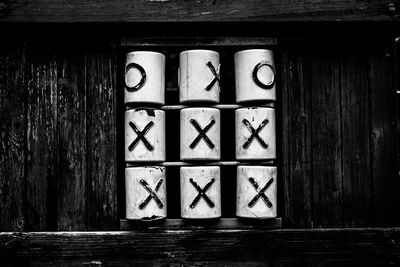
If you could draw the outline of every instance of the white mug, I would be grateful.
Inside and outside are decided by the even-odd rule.
[[[133,220],[153,220],[162,219],[167,216],[167,204],[166,181],[166,171],[165,167],[153,166],[147,166],[145,167],[131,167],[125,169],[125,183],[126,205],[126,218]]]
[[[268,218],[275,218],[277,215],[277,168],[270,166],[238,166],[237,171],[237,189],[236,210],[236,214],[238,217],[263,219]]]
[[[188,102],[211,102],[218,103],[220,98],[220,60],[219,53],[211,50],[188,50],[180,53],[180,65],[178,73],[179,89],[179,98],[181,103]]]
[[[150,103],[162,105],[165,103],[165,57],[162,53],[147,51],[134,51],[126,54],[124,96],[124,104],[135,103]]]
[[[236,102],[239,103],[249,101],[263,100],[276,101],[276,88],[275,73],[276,75],[274,60],[272,51],[264,49],[252,49],[250,50],[245,50],[237,52],[234,56],[235,66],[235,76],[236,98]]]
[[[125,113],[125,162],[142,162],[153,161],[151,162],[165,161],[166,157],[165,138],[165,112],[161,110],[149,108],[138,108],[134,109],[128,110]]]
[[[220,148],[220,110],[213,108],[185,108],[180,111],[180,160],[219,160],[221,155]]]
[[[276,142],[275,109],[264,107],[248,107],[235,110],[235,124],[236,160],[268,160],[276,158]]]
[[[220,173],[220,167],[214,166],[197,166],[181,167],[180,172],[181,205],[181,217],[189,219],[208,219],[221,217],[221,196]]]

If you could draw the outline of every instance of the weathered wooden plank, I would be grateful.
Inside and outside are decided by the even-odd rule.
[[[140,22],[173,22],[177,21],[188,22],[205,21],[209,22],[222,21],[246,21],[279,22],[320,21],[398,21],[399,17],[398,6],[399,2],[396,0],[391,2],[391,6],[386,2],[374,2],[363,0],[346,1],[342,0],[326,1],[311,0],[305,1],[266,1],[252,0],[222,1],[215,0],[205,1],[167,1],[150,0],[142,1],[138,0],[98,1],[93,0],[85,1],[72,1],[66,2],[59,0],[41,0],[37,1],[7,0],[8,12],[0,12],[1,21],[10,22]]]
[[[311,93],[310,82],[310,64],[308,57],[310,52],[303,44],[296,47],[289,45],[281,48],[282,106],[282,148],[283,152],[282,159],[283,165],[282,172],[284,192],[285,219],[284,222],[286,227],[303,228],[308,228],[312,226],[312,184],[311,161],[311,114],[310,97]]]
[[[311,128],[312,136],[311,146],[312,160],[313,198],[313,219],[314,227],[340,227],[343,221],[342,206],[342,173],[341,132],[340,93],[339,60],[340,52],[325,43],[311,45],[312,54],[310,55],[311,95],[312,124]]]
[[[77,44],[66,44],[64,48],[58,47],[57,52],[57,65],[55,66],[58,78],[57,82],[58,98],[58,154],[57,198],[58,230],[82,230],[86,229],[87,216],[86,201],[87,163],[86,158],[87,154],[86,129],[86,66],[85,55],[83,50],[77,48]]]
[[[159,231],[155,230],[123,232],[67,232],[21,233],[0,233],[0,258],[2,263],[13,262],[28,262],[33,265],[67,264],[73,262],[80,265],[94,263],[109,266],[143,264],[183,264],[208,263],[232,265],[246,262],[277,266],[290,264],[294,266],[301,263],[321,262],[329,265],[340,266],[373,264],[379,266],[400,263],[400,228],[386,229],[382,228],[362,229],[354,229],[286,230],[217,230],[213,229],[193,231],[187,230],[179,230]]]
[[[190,37],[182,36],[180,37],[143,37],[139,38],[129,37],[122,38],[121,43],[121,47],[135,47],[139,46],[150,47],[214,47],[250,47],[248,46],[254,47],[258,46],[264,48],[270,46],[277,46],[279,41],[275,38],[259,37],[238,37],[240,36],[232,37]]]
[[[25,174],[25,131],[26,123],[25,119],[24,66],[24,50],[22,44],[11,44],[8,46],[3,43],[0,46],[0,145],[0,231],[16,231],[24,229],[24,218]]]
[[[117,166],[116,159],[116,109],[117,105],[116,100],[116,68],[117,70],[116,56],[112,49],[111,45],[108,47],[103,44],[96,48],[90,49],[87,58],[87,137],[87,199],[86,197],[88,219],[87,224],[88,229],[103,230],[111,230],[119,228],[119,224],[117,212],[117,177],[116,170]]]
[[[56,184],[58,163],[57,107],[58,102],[57,95],[57,63],[53,54],[44,49],[41,45],[31,43],[26,45],[27,107],[27,160],[26,164],[27,172],[27,205],[26,228],[30,230],[56,230],[57,220],[57,192]]]
[[[340,50],[341,60],[340,64],[341,110],[342,163],[343,195],[343,214],[344,226],[349,227],[357,227],[370,226],[372,221],[371,198],[371,176],[369,130],[370,130],[369,111],[368,68],[368,51],[363,47],[352,45],[348,45],[345,47],[336,47]]]
[[[371,171],[372,179],[372,204],[374,215],[374,225],[385,226],[398,225],[400,221],[400,216],[398,212],[400,202],[399,193],[400,192],[398,166],[396,160],[397,155],[396,148],[399,141],[396,129],[396,91],[394,85],[394,63],[392,43],[383,42],[383,44],[371,47],[370,68],[371,104],[371,153],[371,159],[372,167]]]
[[[395,84],[397,96],[396,98],[397,118],[397,140],[399,140],[400,138],[400,36],[395,39]],[[397,167],[396,172],[397,170],[397,174],[400,178],[400,141],[397,141]]]
[[[131,220],[121,219],[120,222],[120,230],[126,231],[139,230],[162,230],[190,230],[219,229],[234,229],[239,230],[248,229],[252,230],[257,229],[276,229],[282,227],[282,218],[277,218],[257,220],[248,219],[228,218],[219,218],[221,219],[205,220],[196,220],[174,219],[167,219],[148,222],[150,221],[144,222]]]

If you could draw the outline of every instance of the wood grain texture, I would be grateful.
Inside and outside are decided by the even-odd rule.
[[[278,41],[277,38],[259,37],[238,37],[240,36],[232,37],[194,37],[196,36],[188,37],[174,37],[168,36],[170,37],[143,37],[139,38],[129,37],[123,37],[121,40],[121,47],[127,47],[127,48],[136,46],[153,47],[182,47],[183,50],[186,47],[213,47],[217,48],[224,47],[243,47],[243,48],[251,46],[252,47],[264,47],[269,46],[273,47],[278,45]]]
[[[340,79],[341,101],[340,105],[341,113],[341,151],[343,191],[343,216],[344,226],[349,227],[360,227],[371,225],[372,218],[371,183],[371,175],[369,134],[370,128],[369,108],[368,71],[368,50],[362,47],[356,45],[340,46]]]
[[[85,56],[84,52],[76,47],[77,44],[69,44],[68,50],[60,49],[57,50],[57,63],[54,67],[58,77],[57,83],[58,97],[58,159],[57,198],[58,230],[85,230],[87,220],[86,216],[87,212],[86,200],[87,167],[86,116],[86,98],[87,92],[86,81],[87,77]]]
[[[22,45],[14,44],[8,45],[0,44],[0,143],[0,231],[21,231],[24,227],[24,217],[25,211],[23,207],[24,203],[25,187],[25,123],[24,64],[24,51]]]
[[[372,185],[372,203],[374,220],[372,225],[382,225],[387,226],[399,224],[400,218],[398,211],[400,200],[399,194],[400,190],[399,183],[399,167],[396,161],[397,154],[396,148],[399,141],[396,135],[396,97],[396,93],[394,83],[394,63],[393,42],[383,42],[382,45],[374,46],[370,48],[371,53],[370,60],[371,112],[371,129],[370,133],[371,149],[371,161],[372,167],[371,171]]]
[[[281,49],[282,97],[282,137],[282,159],[283,165],[282,172],[284,192],[285,220],[284,222],[288,227],[303,228],[308,228],[312,226],[312,193],[311,152],[311,101],[310,97],[311,93],[310,80],[310,62],[307,55],[311,52],[306,49],[306,45],[300,45],[296,47],[285,45]]]
[[[38,266],[69,264],[73,263],[81,265],[95,263],[99,265],[114,266],[142,264],[205,264],[223,264],[227,266],[243,264],[259,264],[275,266],[318,263],[333,266],[363,265],[368,264],[378,266],[400,263],[400,232],[398,228],[391,229],[387,228],[357,229],[283,230],[219,230],[213,229],[193,231],[189,230],[158,230],[123,232],[70,232],[20,233],[0,233],[0,258],[3,263],[8,263],[12,266],[16,263],[27,262],[31,265]]]
[[[116,99],[116,67],[117,69],[116,54],[110,44],[95,48],[87,55],[87,130],[87,171],[88,175],[87,180],[87,224],[88,229],[105,230],[118,229],[119,225],[117,213],[117,179],[116,170],[117,166],[116,157],[116,110],[117,106]]]
[[[395,80],[395,86],[397,95],[396,100],[397,115],[397,119],[396,124],[397,122],[397,135],[396,140],[400,140],[400,37],[397,37],[395,41],[395,74],[394,72]],[[397,169],[396,169],[398,177],[400,177],[400,141],[397,141]]]
[[[257,220],[249,219],[248,220],[241,218],[218,218],[220,219],[202,220],[169,219],[143,222],[131,220],[121,219],[120,222],[120,230],[126,231],[143,230],[191,230],[198,231],[196,230],[219,229],[231,229],[242,230],[246,229],[250,230],[259,229],[275,229],[282,228],[282,218],[277,218]]]
[[[193,0],[187,1],[178,0],[156,1],[124,0],[99,2],[94,0],[84,1],[71,1],[67,3],[60,0],[42,0],[36,1],[8,0],[8,13],[0,18],[1,21],[12,22],[169,22],[228,21],[295,22],[306,21],[398,21],[400,16],[397,10],[390,11],[386,2],[374,2],[363,0],[343,1],[345,0],[325,1],[310,0],[306,1],[276,1],[246,0],[229,1],[213,0],[197,1]],[[398,5],[400,3],[396,0],[393,3]]]
[[[57,210],[56,202],[57,198],[57,190],[56,185],[58,173],[58,143],[57,112],[58,98],[57,85],[58,75],[56,67],[57,63],[53,56],[34,44],[27,44],[26,49],[27,105],[27,160],[26,164],[27,188],[26,205],[27,203],[26,228],[32,231],[45,230],[56,230]]]
[[[339,51],[331,49],[325,44],[320,44],[319,48],[315,44],[310,46],[312,52],[309,55],[311,60],[310,73],[311,81],[310,85],[311,89],[311,109],[312,115],[311,122],[312,146],[311,150],[312,156],[313,202],[313,227],[341,227],[343,220],[342,207],[342,186],[341,119],[340,105],[341,97],[340,90]]]

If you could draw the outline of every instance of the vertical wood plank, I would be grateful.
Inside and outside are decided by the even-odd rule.
[[[300,45],[287,44],[289,45],[282,47],[281,67],[282,65],[282,107],[283,113],[282,120],[282,124],[283,174],[284,195],[285,203],[285,227],[304,228],[308,228],[312,226],[312,188],[311,165],[311,108],[310,103],[309,64],[307,58],[310,51],[305,52],[307,47]]]
[[[396,132],[396,116],[395,112],[396,108],[396,92],[394,84],[394,64],[392,47],[392,43],[385,43],[382,45],[376,45],[371,48],[370,66],[371,102],[371,150],[372,154],[371,158],[372,164],[372,204],[374,215],[374,226],[392,226],[400,224],[399,208],[400,204],[399,171],[396,158],[397,156],[396,148],[399,141]]]
[[[395,85],[397,97],[396,98],[397,119],[396,124],[397,134],[396,138],[397,142],[397,167],[396,171],[399,178],[400,176],[400,124],[400,36],[395,39],[395,75],[394,73],[395,79]]]
[[[311,63],[311,83],[312,135],[312,165],[313,187],[313,217],[314,227],[338,227],[342,226],[343,219],[342,208],[342,187],[341,136],[340,91],[339,60],[340,52],[326,44],[321,44],[318,46],[312,46]]]
[[[56,230],[57,211],[56,201],[57,203],[56,184],[58,160],[57,136],[57,63],[53,54],[35,44],[28,44],[27,49],[27,146],[27,213],[26,224],[28,231],[52,230]]]
[[[87,167],[86,156],[86,68],[85,53],[80,49],[76,49],[79,44],[73,43],[64,45],[69,49],[66,52],[64,47],[57,50],[57,66],[58,112],[58,127],[59,131],[58,142],[59,156],[57,186],[57,190],[58,230],[86,230],[86,202],[85,204],[86,193]]]
[[[25,155],[25,106],[24,83],[24,50],[21,44],[14,45],[7,45],[3,43],[0,47],[0,143],[0,231],[22,231],[24,228],[24,217],[25,173],[24,167]]]
[[[116,60],[116,55],[110,46],[89,51],[87,63],[87,146],[87,167],[88,171],[87,192],[87,197],[88,229],[101,230],[114,230],[119,229],[117,206],[117,193],[116,138]]]
[[[345,49],[341,50],[340,74],[341,82],[341,106],[342,114],[341,118],[342,136],[342,146],[343,200],[343,218],[345,227],[363,227],[371,225],[372,218],[371,201],[371,177],[369,133],[370,128],[369,121],[368,55],[368,53],[364,47],[348,45]]]

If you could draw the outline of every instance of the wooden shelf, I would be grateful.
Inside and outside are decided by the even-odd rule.
[[[174,265],[207,263],[214,262],[225,266],[262,265],[285,266],[289,263],[295,266],[303,266],[309,264],[313,266],[317,263],[326,264],[330,266],[358,266],[368,264],[369,266],[400,265],[400,228],[307,229],[213,229],[189,230],[175,229],[170,230],[160,229],[145,229],[134,231],[80,232],[6,232],[0,233],[0,261],[3,266],[50,266],[70,265],[79,266],[98,266],[153,265],[169,264]]]
[[[252,161],[243,162],[235,161],[211,161],[207,162],[201,161],[195,161],[187,162],[183,161],[169,162],[126,162],[126,167],[131,167],[147,165],[152,165],[170,167],[192,166],[226,166],[250,165],[273,165],[275,164],[275,160],[257,161]]]
[[[151,37],[133,38],[126,37],[128,38],[122,38],[121,43],[121,47],[131,47],[135,46],[148,47],[199,47],[221,47],[234,46],[251,47],[258,46],[262,47],[271,46],[275,46],[279,44],[277,38],[257,37],[167,37],[169,38],[161,37]]]
[[[240,27],[236,27],[238,22],[268,23],[284,23],[290,26],[294,23],[319,22],[334,22],[338,24],[345,22],[393,22],[398,21],[398,11],[395,5],[396,1],[392,1],[392,11],[388,4],[383,2],[372,3],[368,1],[319,1],[314,4],[298,0],[292,1],[281,1],[275,0],[265,3],[253,0],[221,1],[210,2],[206,1],[195,2],[191,1],[167,1],[153,0],[141,1],[137,0],[125,1],[121,0],[100,2],[94,0],[80,1],[74,1],[68,4],[60,0],[49,1],[41,0],[23,2],[15,0],[8,0],[5,7],[0,14],[0,22],[31,23],[84,23],[88,24],[103,23],[98,26],[104,28],[104,23],[112,23],[119,27],[124,23],[136,32],[142,32],[145,27],[133,26],[127,23],[139,23],[148,22],[149,24],[162,23],[172,28],[171,23],[177,23],[190,22],[189,27],[195,27],[198,22],[210,23],[206,30],[212,31],[220,23],[231,23],[230,32],[240,31]],[[259,33],[267,33],[275,27],[267,27],[259,26]],[[245,28],[248,32],[255,32],[251,24]]]
[[[151,229],[169,229],[188,230],[211,229],[253,229],[277,229],[282,227],[282,218],[264,219],[249,219],[227,218],[219,218],[221,219],[201,220],[170,219],[154,221],[138,221],[122,219],[120,221],[120,229],[125,231],[126,230]]]
[[[275,107],[275,103],[270,103],[257,104],[257,103],[247,105],[229,104],[221,104],[209,105],[205,104],[199,105],[201,104],[189,105],[166,105],[158,107],[148,107],[151,108],[157,108],[163,110],[180,110],[185,108],[202,107],[215,108],[223,110],[234,110],[239,108],[252,107],[266,107],[273,108]],[[137,108],[144,108],[142,107],[147,105],[145,104],[138,104],[140,105],[134,104],[126,104],[126,110]]]

